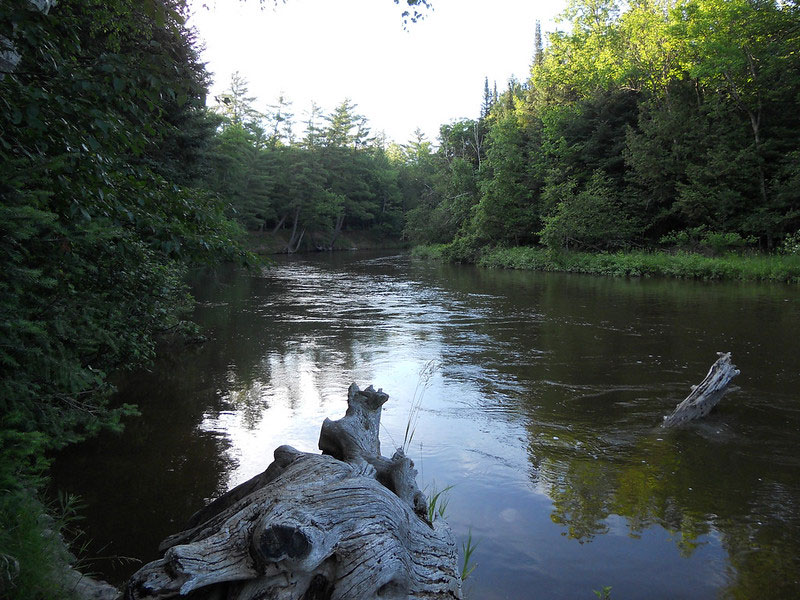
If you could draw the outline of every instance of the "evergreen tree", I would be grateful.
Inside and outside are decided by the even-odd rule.
[[[488,80],[488,76],[485,77],[483,98],[481,104],[480,119],[485,120],[490,114],[493,103],[493,97],[490,89]]]
[[[540,67],[543,61],[544,53],[540,21],[537,19],[535,23],[534,44],[533,67],[536,68]]]
[[[253,108],[253,102],[257,99],[252,96],[248,96],[249,91],[247,80],[236,70],[231,76],[230,89],[214,98],[217,103],[216,110],[226,118],[229,122],[239,125],[249,125],[259,120],[263,116]]]
[[[309,149],[319,148],[323,142],[323,130],[321,123],[324,119],[324,114],[321,107],[312,101],[311,107],[307,114],[307,118],[305,122],[305,135],[302,141],[302,147]]]
[[[365,145],[369,132],[365,118],[355,112],[357,106],[348,97],[336,107],[331,115],[324,117],[328,124],[324,131],[324,145],[343,148],[349,147],[354,148]]]
[[[285,145],[291,145],[294,141],[294,134],[293,130],[294,124],[294,115],[291,111],[292,102],[290,101],[281,93],[278,97],[275,104],[268,105],[268,110],[266,114],[269,142],[271,146],[281,143]]]

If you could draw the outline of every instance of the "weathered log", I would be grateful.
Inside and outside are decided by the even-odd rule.
[[[257,600],[302,600],[394,598],[461,598],[456,546],[448,525],[442,518],[430,523],[419,508],[427,504],[416,484],[413,464],[399,449],[391,460],[381,456],[378,438],[381,408],[389,396],[370,387],[362,391],[354,384],[349,388],[347,413],[340,421],[324,421],[319,444],[323,455],[301,452],[285,445],[274,450],[275,461],[262,473],[225,494],[192,517],[188,529],[163,541],[164,558],[149,563],[131,577],[124,596],[129,600],[152,600],[189,595],[194,599]]]
[[[731,354],[719,352],[717,361],[713,364],[708,373],[701,383],[693,387],[689,396],[676,406],[672,414],[664,417],[662,427],[672,427],[684,424],[690,420],[706,416],[722,398],[728,390],[728,386],[732,379],[741,373],[731,362]]]

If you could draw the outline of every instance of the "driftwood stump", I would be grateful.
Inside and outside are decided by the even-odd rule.
[[[731,353],[720,353],[718,360],[713,364],[708,373],[701,383],[693,387],[688,397],[678,404],[672,414],[664,417],[662,427],[672,427],[681,425],[693,419],[706,416],[722,398],[728,390],[728,386],[732,379],[741,373],[731,362]]]
[[[228,492],[192,517],[188,529],[166,539],[162,544],[163,558],[149,563],[131,577],[124,595],[129,600],[159,599],[183,596],[207,600],[302,600],[440,598],[461,598],[457,551],[451,531],[444,520],[427,521],[426,499],[416,485],[414,464],[399,449],[391,459],[381,456],[378,436],[381,408],[389,396],[370,387],[362,391],[354,384],[349,388],[347,413],[340,421],[324,421],[319,443],[322,455],[301,452],[285,445],[274,450],[274,462],[262,473]]]

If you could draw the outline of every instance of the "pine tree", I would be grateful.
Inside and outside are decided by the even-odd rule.
[[[247,79],[237,71],[231,75],[231,86],[229,90],[215,97],[217,104],[216,110],[221,114],[229,119],[230,122],[239,125],[245,125],[258,120],[262,115],[252,107],[255,97],[248,96],[249,91]]]
[[[537,67],[541,66],[543,59],[543,44],[541,32],[541,22],[537,19],[535,24],[534,45],[534,49],[533,66]]]
[[[281,92],[277,99],[276,104],[268,105],[269,134],[270,144],[274,147],[278,142],[282,142],[287,145],[292,144],[294,140],[294,134],[293,130],[294,122],[294,114],[290,111],[292,104]]]
[[[481,112],[480,117],[482,120],[487,118],[491,110],[493,104],[492,99],[493,97],[490,90],[487,76],[485,79],[484,92],[483,99],[481,107]]]
[[[312,149],[320,146],[324,137],[323,129],[320,124],[324,117],[322,109],[319,105],[312,101],[311,107],[307,114],[307,118],[305,122],[305,136],[302,142],[303,146],[308,149]]]

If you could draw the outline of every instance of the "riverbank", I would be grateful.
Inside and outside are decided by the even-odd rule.
[[[408,242],[391,238],[382,232],[374,230],[343,231],[333,245],[333,251],[346,250],[406,249],[410,246]],[[284,254],[290,237],[290,232],[281,230],[275,233],[269,232],[248,232],[247,245],[249,250],[259,255]],[[323,240],[310,236],[300,244],[299,253],[319,251],[319,247],[323,247],[329,245],[329,240]]]
[[[729,254],[722,256],[706,256],[695,253],[682,252],[673,254],[661,251],[650,252],[640,251],[605,253],[565,252],[554,254],[545,249],[532,247],[516,247],[488,250],[476,260],[478,267],[580,273],[626,277],[651,277],[656,276],[686,279],[715,280],[766,281],[800,283],[800,255],[771,255],[759,254],[749,255]],[[436,260],[447,260],[447,245],[442,245],[416,246],[412,251],[413,257]]]

